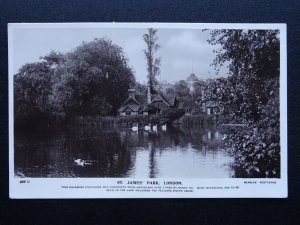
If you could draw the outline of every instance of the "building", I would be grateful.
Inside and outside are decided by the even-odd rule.
[[[204,103],[203,104],[202,109],[204,113],[205,111],[207,115],[218,115],[219,113],[219,107],[217,102],[213,101],[208,101]]]
[[[122,105],[119,109],[118,112],[120,116],[137,115],[141,113],[141,112],[144,113],[143,110],[144,110],[142,106],[140,104],[135,98],[135,89],[129,89],[128,92],[128,98]],[[145,113],[149,114],[146,112],[145,112]]]
[[[135,97],[135,89],[129,89],[128,92],[128,98],[121,106],[118,111],[119,116],[140,115],[158,114],[162,112],[162,110],[168,109],[177,106],[177,100],[175,96],[163,96],[163,94],[151,94],[150,89],[150,87],[148,87],[147,100],[147,104],[143,105],[138,102]]]
[[[195,84],[199,82],[199,78],[193,73],[191,73],[186,80],[186,82],[191,92],[193,92],[195,89]]]
[[[157,113],[155,114],[161,113],[162,110],[166,110],[167,109],[176,107],[177,100],[176,99],[175,94],[174,96],[170,96],[168,97],[161,94],[153,94],[152,97],[150,105],[152,109],[152,112]]]

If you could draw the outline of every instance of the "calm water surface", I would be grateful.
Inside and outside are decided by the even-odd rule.
[[[234,173],[229,164],[234,160],[225,152],[224,147],[223,134],[227,132],[214,127],[205,128],[201,127],[196,128],[170,127],[165,132],[159,129],[157,133],[151,133],[141,130],[134,132],[127,128],[119,129],[87,128],[86,129],[75,127],[75,128],[52,132],[40,132],[36,134],[20,134],[15,136],[15,175],[21,177],[116,177],[149,178],[225,178],[234,177]],[[75,163],[75,159],[81,159],[80,163]]]

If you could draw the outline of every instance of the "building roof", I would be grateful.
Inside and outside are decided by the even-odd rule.
[[[175,93],[173,94],[164,95],[163,97],[169,102],[170,106],[174,106],[175,104],[176,98],[176,94]]]
[[[152,94],[152,99],[150,104],[148,105],[146,104],[142,105],[133,97],[129,97],[122,105],[118,110],[118,112],[123,112],[126,110],[130,110],[134,112],[136,112],[140,110],[143,112],[147,112],[151,110],[153,108],[153,104],[152,106],[151,103],[158,102],[163,102],[168,106],[174,106],[176,99],[176,98],[175,94],[171,95],[163,95],[162,93],[160,94]]]
[[[186,80],[188,82],[195,81],[199,81],[199,78],[193,73],[192,72]]]
[[[140,108],[140,106],[134,105],[128,105],[124,106],[121,106],[119,110],[117,111],[121,112],[126,111],[128,109],[131,111],[135,112],[139,112],[138,111]]]
[[[129,97],[121,106],[118,110],[119,112],[123,112],[125,109],[129,108],[130,110],[135,112],[138,111],[141,105],[140,104],[134,97]],[[133,89],[128,89],[131,90]]]
[[[130,97],[122,104],[122,106],[129,105],[139,105],[140,107],[140,103],[135,99],[136,98]],[[135,104],[132,104],[133,101]],[[131,100],[131,104],[129,104],[130,102]]]
[[[168,105],[169,107],[170,105],[170,104],[167,100],[162,97],[162,95],[158,94],[154,96],[151,102],[151,103],[156,102],[161,102],[161,101]]]

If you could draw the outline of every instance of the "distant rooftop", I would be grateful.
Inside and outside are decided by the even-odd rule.
[[[162,84],[168,84],[170,83],[166,80],[163,80],[159,82],[160,86]]]
[[[186,80],[187,82],[194,81],[199,81],[199,78],[193,73],[192,72]]]

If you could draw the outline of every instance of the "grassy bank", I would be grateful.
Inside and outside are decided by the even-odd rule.
[[[187,114],[183,116],[179,119],[174,121],[173,123],[176,125],[187,126],[196,126],[210,124],[216,124],[218,121],[217,117],[214,115],[210,116],[204,113],[200,114],[194,115]]]
[[[139,125],[158,124],[172,123],[175,125],[179,125],[188,127],[195,126],[210,124],[217,124],[218,120],[216,116],[209,116],[205,114],[191,115],[185,115],[176,120],[172,120],[167,116],[163,114],[157,114],[153,115],[145,115],[119,116],[113,117],[115,116],[79,116],[71,118],[67,120],[64,116],[57,116],[42,120],[37,127],[32,127],[33,131],[38,128],[45,129],[56,129],[66,127],[97,127],[101,128],[120,127],[130,127],[133,125],[138,123]],[[25,126],[28,130],[29,125]],[[21,129],[19,126],[17,130]]]
[[[137,123],[141,125],[154,124],[162,124],[170,122],[169,120],[162,115],[158,114],[154,115],[137,115],[117,117],[104,117],[98,116],[92,117],[88,116],[84,117],[77,117],[71,120],[69,124],[71,126],[96,127],[113,127],[117,126],[120,127],[129,127]],[[210,116],[203,113],[204,114],[192,115],[185,115],[178,119],[172,122],[176,125],[186,126],[188,127],[191,126],[196,126],[210,124],[214,124],[219,123],[218,117],[214,116]]]
[[[165,119],[160,115],[131,115],[133,116],[112,117],[104,117],[98,116],[92,117],[88,116],[84,117],[82,116],[73,118],[69,123],[70,126],[94,127],[104,127],[102,128],[114,127],[118,126],[119,127],[129,127],[137,123],[141,125],[146,125],[150,123],[153,124],[161,124],[166,123],[167,120]]]
[[[114,117],[109,117],[93,116],[95,117],[87,116],[84,117],[82,116],[78,117],[76,117],[70,120],[69,125],[72,126],[92,127],[114,127],[116,123],[116,118]]]

